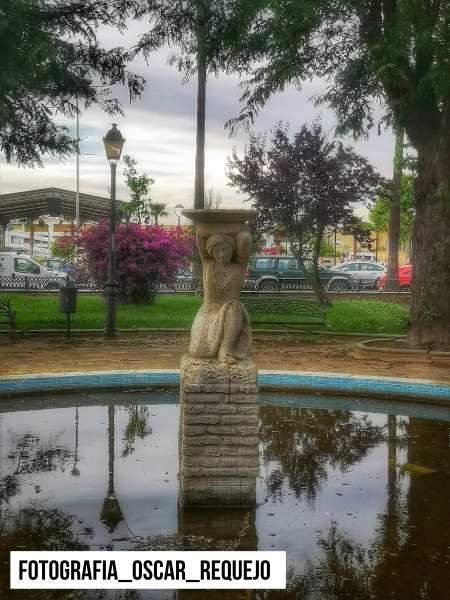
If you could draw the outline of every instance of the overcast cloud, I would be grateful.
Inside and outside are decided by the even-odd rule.
[[[189,208],[193,201],[195,141],[196,91],[195,79],[183,86],[182,75],[166,63],[171,50],[164,49],[152,56],[149,66],[140,58],[133,63],[132,70],[143,75],[148,83],[142,99],[130,105],[125,90],[118,88],[114,93],[123,100],[125,117],[117,117],[119,128],[126,139],[125,152],[138,160],[138,171],[145,171],[156,180],[151,193],[152,200],[167,203],[170,209],[178,202]],[[234,146],[241,151],[247,138],[243,130],[230,139],[223,125],[228,119],[239,114],[239,78],[222,75],[217,78],[210,76],[207,87],[207,113],[205,182],[206,188],[212,187],[223,196],[223,208],[241,206],[244,198],[227,185],[226,162]],[[292,87],[273,97],[261,112],[254,126],[256,133],[271,129],[278,121],[289,122],[292,133],[319,116],[325,129],[332,132],[335,124],[333,113],[323,107],[318,111],[309,98],[325,85],[318,80],[307,84],[300,92]],[[82,117],[80,123],[81,149],[80,192],[108,195],[109,169],[104,154],[102,139],[110,125],[110,120],[96,108],[91,108]],[[5,164],[4,158],[0,164],[0,194],[46,187],[56,187],[75,190],[75,158],[66,162],[47,160],[43,169],[25,169]],[[393,137],[389,131],[379,136],[374,132],[368,140],[360,141],[355,144],[358,151],[369,159],[385,176],[390,177],[392,171]],[[100,33],[101,42],[107,46],[119,45],[132,46],[145,25],[141,23],[133,25],[123,37],[115,31],[103,29]],[[119,199],[128,199],[120,165],[117,189]],[[172,213],[164,222],[173,223],[175,219]]]

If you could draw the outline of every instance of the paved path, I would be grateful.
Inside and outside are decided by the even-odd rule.
[[[5,339],[0,339],[0,375],[24,374],[29,373],[126,369],[165,368],[178,368],[181,356],[188,348],[188,333],[159,333],[142,335],[122,334],[117,341],[108,341],[96,336],[80,336],[68,342],[62,337],[53,336],[28,338],[11,343]],[[255,334],[254,345],[254,360],[260,369],[319,371],[399,377],[423,378],[450,383],[450,373],[447,368],[417,363],[405,363],[374,359],[363,359],[357,356],[353,346],[357,339],[306,335],[273,335]]]

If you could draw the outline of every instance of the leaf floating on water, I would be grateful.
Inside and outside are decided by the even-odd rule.
[[[400,473],[406,472],[412,475],[420,476],[425,475],[436,473],[436,470],[424,466],[411,463],[404,463],[400,468]]]

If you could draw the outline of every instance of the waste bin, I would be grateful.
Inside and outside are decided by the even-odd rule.
[[[77,296],[78,290],[73,284],[60,288],[59,295],[59,310],[61,313],[70,314],[76,312],[77,300]]]
[[[68,277],[67,277],[65,286],[60,288],[59,295],[59,312],[66,314],[67,338],[70,338],[70,314],[75,313],[77,305],[77,296],[78,290],[75,285],[73,281]]]

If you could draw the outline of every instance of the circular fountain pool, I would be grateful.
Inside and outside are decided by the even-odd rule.
[[[238,593],[232,598],[293,598],[317,600],[385,598],[442,600],[448,592],[450,565],[450,531],[448,525],[450,498],[450,408],[333,397],[260,394],[259,435],[260,461],[255,509],[187,509],[178,504],[178,406],[176,393],[146,392],[84,394],[3,401],[0,407],[0,587],[2,598],[101,598],[103,592],[15,592],[9,591],[8,550],[131,549],[186,549],[287,550],[288,590]],[[123,592],[109,592],[108,598],[176,598],[176,592]],[[198,591],[195,598],[216,596]]]

